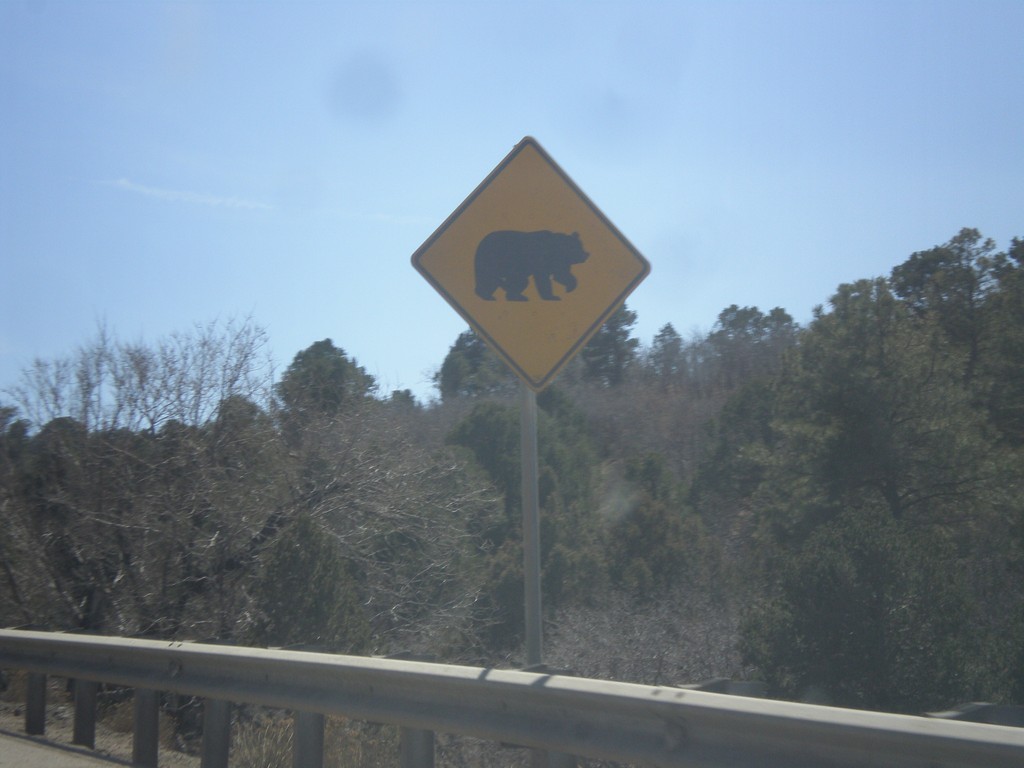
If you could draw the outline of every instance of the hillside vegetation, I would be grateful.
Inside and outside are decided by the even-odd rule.
[[[967,700],[1024,701],[1024,240],[1005,250],[967,228],[943,245],[911,255],[888,276],[842,285],[802,328],[782,308],[727,307],[708,333],[684,338],[668,323],[646,344],[632,335],[636,314],[623,306],[538,401],[546,659],[583,675],[676,685],[714,676],[764,680],[775,696],[905,712],[941,709]],[[359,654],[410,651],[456,662],[508,665],[520,661],[523,617],[517,382],[471,331],[458,336],[436,371],[437,401],[419,404],[407,390],[381,394],[373,378],[329,338],[301,350],[278,378],[266,359],[264,330],[250,321],[198,327],[152,345],[123,343],[104,331],[67,359],[37,362],[0,403],[0,625],[280,646],[299,644]]]

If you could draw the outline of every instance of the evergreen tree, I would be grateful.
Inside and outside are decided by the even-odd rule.
[[[582,350],[580,354],[583,364],[584,378],[605,387],[613,387],[622,384],[630,367],[636,358],[639,341],[630,335],[637,318],[636,314],[624,304],[614,312]]]
[[[756,307],[741,307],[732,304],[720,313],[713,330],[708,336],[707,343],[717,367],[717,375],[723,385],[730,390],[741,385],[754,376],[772,375],[779,370],[782,355],[795,341],[797,327],[790,315],[777,306],[766,315]]]
[[[661,328],[655,336],[646,355],[646,362],[654,376],[660,381],[669,384],[681,378],[686,372],[686,362],[682,339],[670,322]]]
[[[631,491],[627,507],[618,519],[611,523],[608,537],[610,570],[613,583],[626,589],[637,598],[649,600],[696,576],[702,565],[700,561],[705,535],[699,521],[681,505],[663,458],[655,453],[628,462],[624,478]]]
[[[434,380],[444,402],[459,397],[470,397],[513,392],[517,381],[508,368],[471,329],[460,334],[450,349]]]
[[[971,672],[980,643],[975,624],[978,618],[949,537],[937,530],[922,529],[892,518],[884,508],[860,508],[845,513],[818,528],[780,564],[778,596],[756,607],[741,630],[743,657],[758,667],[775,694],[791,698],[814,698],[838,705],[917,713],[947,708],[979,693]]]
[[[933,317],[950,341],[966,350],[963,372],[967,381],[973,378],[989,334],[985,301],[995,285],[995,243],[990,239],[983,239],[978,230],[964,228],[946,244],[925,251],[914,253],[907,261],[893,269],[890,280],[893,291],[919,315]]]
[[[336,347],[330,339],[324,339],[297,353],[277,385],[277,393],[285,410],[290,416],[308,420],[317,417],[335,417],[345,408],[363,401],[374,392],[377,383],[355,361],[348,358],[343,349]]]
[[[1020,466],[996,446],[988,421],[962,376],[970,348],[946,336],[938,316],[920,312],[893,294],[885,280],[867,280],[839,287],[828,313],[820,309],[776,384],[768,438],[754,440],[772,449],[760,453],[761,478],[750,499],[761,514],[776,598],[754,614],[743,630],[745,653],[782,692],[795,696],[808,686],[825,686],[840,704],[906,710],[947,706],[979,694],[995,699],[1006,693],[995,663],[965,663],[971,643],[984,647],[1013,630],[1005,616],[1019,610],[1021,601],[983,575],[980,562],[1007,569],[1014,555],[1003,543],[1010,534],[1006,512],[1019,503]],[[968,641],[962,627],[974,625],[975,633]]]
[[[991,340],[981,366],[987,388],[985,396],[995,424],[1005,439],[1014,447],[1024,447],[1024,240],[1014,239],[1007,254],[997,256],[995,273],[999,282],[989,295],[986,309]]]

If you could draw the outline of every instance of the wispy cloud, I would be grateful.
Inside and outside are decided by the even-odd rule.
[[[257,210],[268,210],[274,207],[266,203],[238,198],[206,194],[191,191],[166,189],[139,184],[126,178],[121,178],[113,181],[105,181],[100,183],[134,193],[166,201],[187,203],[215,207]]]
[[[434,218],[424,215],[406,215],[386,213],[380,212],[376,213],[370,212],[354,212],[350,211],[343,214],[346,218],[353,220],[376,222],[387,224],[392,224],[401,226],[414,225],[418,226],[433,223],[437,223]]]

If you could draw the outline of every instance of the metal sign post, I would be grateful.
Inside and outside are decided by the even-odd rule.
[[[542,663],[542,625],[538,460],[536,393],[524,383],[520,383],[521,479],[524,581],[525,587],[525,628],[526,666],[534,666]]]

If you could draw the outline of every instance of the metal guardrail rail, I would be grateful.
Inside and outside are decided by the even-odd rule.
[[[405,730],[406,743],[421,745],[402,754],[403,765],[433,765],[433,732],[456,733],[555,752],[632,763],[701,768],[785,766],[939,768],[1020,768],[1024,763],[1024,729],[818,706],[672,688],[612,682],[531,672],[303,652],[0,629],[0,667],[27,669],[37,677],[47,674],[83,681],[83,704],[86,708],[98,682],[205,697],[208,701],[206,727],[224,732],[228,702],[260,704],[297,711],[297,733],[328,714],[399,725]],[[204,765],[217,765],[228,756],[226,746],[208,754],[204,744]],[[135,713],[155,712],[155,695],[142,695]],[[296,758],[296,764],[316,763],[316,757]],[[149,757],[136,755],[136,764],[148,764]]]

